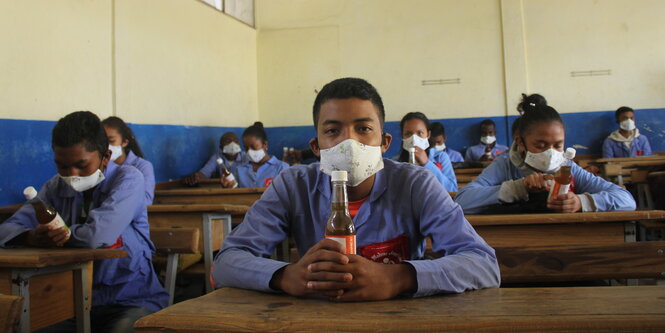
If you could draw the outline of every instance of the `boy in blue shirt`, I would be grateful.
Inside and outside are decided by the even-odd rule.
[[[213,267],[213,277],[216,287],[230,286],[263,291],[282,291],[295,296],[322,295],[341,301],[390,299],[399,295],[422,296],[445,292],[462,292],[466,290],[499,286],[500,281],[498,265],[494,252],[464,218],[461,208],[455,204],[431,172],[424,168],[381,158],[391,143],[392,136],[384,131],[385,113],[381,99],[374,87],[362,79],[345,78],[329,82],[318,94],[313,107],[313,116],[317,137],[310,140],[310,146],[322,162],[292,167],[282,172],[246,215],[244,220],[226,239]],[[335,169],[347,171],[349,208],[356,227],[357,251],[360,255],[344,255],[338,242],[323,238],[326,221],[330,213],[331,195],[330,172]],[[276,246],[290,235],[294,238],[300,258],[295,264],[268,259]],[[424,257],[426,236],[432,239],[432,250],[446,255],[434,260],[419,260]]]
[[[481,143],[467,148],[465,155],[465,162],[487,162],[491,161],[499,155],[507,151],[509,147],[496,143],[496,124],[490,119],[485,119],[480,124]]]
[[[616,122],[621,127],[613,132],[604,140],[602,152],[602,158],[608,158],[630,157],[643,156],[647,156],[652,154],[652,152],[648,138],[640,133],[635,124],[635,114],[632,108],[624,106],[616,110],[615,115]]]
[[[225,132],[220,138],[219,151],[213,154],[200,170],[183,178],[182,182],[188,185],[193,186],[197,184],[203,179],[211,178],[215,173],[221,177],[222,173],[222,165],[226,167],[233,174],[235,179],[222,179],[223,187],[230,188],[237,184],[237,168],[242,165],[248,163],[246,154],[242,151],[238,136],[232,132]],[[216,161],[221,158],[223,162],[221,166]]]
[[[430,141],[432,146],[438,151],[442,151],[448,154],[451,163],[459,163],[464,162],[462,155],[457,151],[451,148],[446,145],[447,138],[445,133],[445,129],[444,125],[440,122],[433,122],[430,129],[431,133]]]
[[[0,248],[25,246],[46,247],[60,246],[94,248],[116,248],[126,250],[129,255],[124,258],[99,260],[94,263],[91,323],[93,332],[130,332],[135,321],[141,317],[166,307],[168,295],[159,283],[152,265],[151,258],[155,248],[150,239],[144,188],[143,174],[133,166],[110,163],[111,156],[105,131],[98,117],[92,113],[80,111],[70,114],[58,121],[52,132],[52,145],[58,174],[45,183],[38,194],[38,198],[56,209],[69,229],[63,227],[56,229],[48,225],[39,225],[32,205],[26,204],[0,226]],[[74,332],[76,327],[76,320],[72,319],[55,325],[48,332]]]

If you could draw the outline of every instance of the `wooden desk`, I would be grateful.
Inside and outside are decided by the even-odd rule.
[[[200,179],[198,186],[189,186],[182,183],[181,179],[163,182],[156,183],[155,190],[178,189],[188,189],[206,187],[212,187],[221,188],[221,182],[219,178],[209,178],[205,179]]]
[[[465,215],[466,219],[473,225],[475,230],[493,247],[507,246],[505,247],[552,245],[590,244],[615,244],[627,241],[634,241],[636,232],[633,224],[627,224],[626,222],[645,220],[656,220],[665,219],[665,211],[659,210],[651,210],[647,211],[628,211],[606,212],[535,214],[478,215]]]
[[[246,205],[251,206],[254,202],[258,200],[266,188],[238,188],[234,189],[212,188],[188,188],[186,189],[155,190],[155,195],[154,204],[199,204],[218,203],[242,205]]]
[[[69,318],[76,316],[78,332],[90,332],[90,319],[89,314],[91,301],[92,269],[92,261],[97,260],[124,257],[128,254],[124,250],[95,249],[52,248],[48,249],[25,248],[23,249],[0,249],[0,293],[10,294],[24,297],[21,325],[21,331],[26,332],[45,327]]]
[[[188,227],[200,229],[200,236],[199,240],[200,248],[204,258],[206,290],[209,292],[213,290],[209,277],[213,259],[213,251],[220,249],[224,238],[231,231],[232,215],[243,215],[249,210],[249,206],[218,203],[210,204],[161,204],[148,206],[148,219],[151,227]]]
[[[136,332],[225,332],[344,331],[367,332],[383,331],[396,332],[430,332],[463,331],[504,332],[580,331],[589,332],[646,331],[665,332],[665,286],[645,286],[640,287],[515,288],[491,289],[413,299],[398,299],[378,302],[332,303],[326,300],[297,298],[281,294],[271,294],[231,288],[224,288],[207,295],[180,303],[139,320],[135,325]]]
[[[485,168],[459,168],[454,170],[455,175],[464,175],[468,174],[477,175],[481,173],[484,169]]]

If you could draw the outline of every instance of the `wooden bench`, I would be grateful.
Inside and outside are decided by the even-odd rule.
[[[212,188],[189,188],[186,189],[155,190],[155,195],[154,204],[216,204],[220,203],[251,206],[254,202],[258,200],[266,188],[238,188],[234,189]]]
[[[459,294],[444,294],[419,298],[404,297],[385,301],[347,303],[331,302],[324,298],[300,298],[282,294],[268,293],[232,288],[223,288],[201,297],[183,302],[142,318],[135,323],[135,332],[155,332],[286,332],[335,331],[374,332],[378,331],[395,332],[602,332],[635,331],[665,332],[665,286],[642,286],[637,287],[572,287],[550,288],[499,288],[470,291]]]
[[[169,306],[173,304],[175,291],[175,284],[178,265],[180,254],[188,254],[199,253],[199,247],[200,229],[196,228],[160,227],[152,227],[150,230],[151,239],[156,247],[157,253],[168,255],[165,273],[165,288],[169,294]]]
[[[11,333],[19,331],[19,327],[21,315],[22,306],[23,302],[23,297],[18,296],[14,296],[4,295],[0,294],[0,333]]]

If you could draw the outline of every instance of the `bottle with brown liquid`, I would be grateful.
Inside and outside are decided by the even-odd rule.
[[[23,193],[25,197],[30,203],[33,207],[35,211],[35,215],[39,223],[46,225],[52,225],[55,229],[63,227],[68,231],[69,235],[71,232],[63,220],[54,207],[48,205],[37,197],[37,192],[35,188],[30,186],[24,189]]]
[[[418,165],[415,155],[416,150],[415,147],[411,147],[410,149],[409,147],[409,163],[411,164]]]
[[[230,181],[235,181],[235,177],[234,176],[226,166],[222,158],[217,158],[216,162],[219,166],[221,170],[220,178],[220,182],[224,179],[226,179]],[[232,188],[237,188],[238,185],[237,180]]]
[[[565,194],[569,192],[569,188],[572,180],[571,171],[571,166],[569,165],[567,166],[561,166],[559,170],[555,173],[553,181],[550,187],[550,191],[548,197],[548,201],[559,196],[561,194]],[[576,151],[572,148],[568,148],[564,154],[564,158],[570,160],[574,158]]]
[[[482,159],[488,161],[490,161],[494,159],[493,155],[492,154],[492,149],[489,145],[485,147],[485,149],[484,154]]]
[[[332,188],[331,214],[327,221],[325,231],[325,238],[334,240],[342,245],[345,254],[356,254],[356,233],[355,226],[349,212],[349,209],[346,185],[348,180],[346,171],[333,171],[331,176]]]

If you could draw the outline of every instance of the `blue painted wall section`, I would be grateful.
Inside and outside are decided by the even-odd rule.
[[[31,185],[38,187],[56,173],[50,144],[51,131],[56,122],[50,121],[16,120],[0,119],[0,160],[2,164],[0,180],[0,206],[23,202],[22,188]],[[146,156],[154,165],[157,182],[180,178],[198,170],[217,149],[220,136],[227,131],[233,131],[240,137],[244,128],[207,127],[202,126],[151,125],[130,124],[136,135]],[[566,126],[566,147],[576,144],[590,148],[577,150],[579,154],[601,153],[602,140],[612,131],[619,127],[614,120],[614,111],[600,111],[598,112],[570,113],[562,115]],[[308,141],[316,135],[313,126],[266,127],[269,143],[269,153],[281,159],[283,146],[303,149],[308,147]],[[479,143],[479,124],[484,118],[454,118],[450,119],[432,119],[444,123],[448,140],[447,145],[462,152],[469,146]],[[665,108],[636,110],[637,125],[641,133],[649,138],[654,151],[665,151]],[[499,144],[510,144],[510,127],[516,116],[507,117],[490,117],[497,125]],[[401,139],[398,122],[386,122],[386,131],[394,136],[394,140],[385,156],[392,157],[398,154],[401,146]]]

